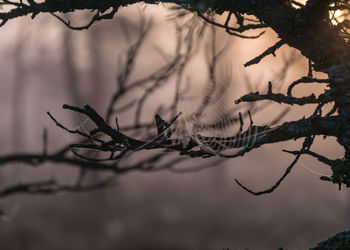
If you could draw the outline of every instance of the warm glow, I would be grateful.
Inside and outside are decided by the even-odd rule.
[[[329,17],[333,25],[337,25],[339,23],[343,22],[345,18],[344,19],[343,11],[339,10],[334,10],[336,11],[329,11]],[[304,5],[305,5],[307,1],[305,0],[298,0],[293,3],[292,1],[292,3],[295,8],[301,8],[296,4],[294,3],[298,3]],[[333,6],[334,6],[334,4],[330,5]]]
[[[292,6],[295,8],[299,9],[300,8],[299,4],[305,5],[306,4],[306,0],[300,0],[296,1],[291,1]]]
[[[339,10],[335,10],[337,11],[330,11],[329,14],[329,18],[330,18],[333,25],[338,25],[336,24],[340,23],[344,21],[343,11]]]

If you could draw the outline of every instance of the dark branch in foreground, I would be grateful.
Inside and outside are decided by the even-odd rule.
[[[349,94],[350,69],[349,30],[348,19],[350,7],[347,1],[310,0],[304,5],[294,1],[272,1],[268,5],[265,0],[252,0],[206,1],[202,4],[191,0],[172,0],[158,1],[148,0],[143,2],[148,4],[169,3],[177,4],[178,17],[192,15],[189,21],[175,27],[177,34],[176,46],[172,54],[164,56],[163,52],[159,51],[166,59],[166,63],[150,74],[138,80],[131,80],[131,74],[136,66],[135,62],[152,25],[142,17],[137,40],[128,48],[124,67],[120,67],[117,76],[117,89],[112,93],[105,118],[88,105],[83,108],[64,104],[63,108],[85,116],[94,123],[95,128],[87,132],[76,129],[69,129],[48,112],[48,114],[55,124],[66,132],[82,136],[83,140],[75,142],[54,153],[47,152],[47,133],[43,135],[43,154],[19,154],[0,157],[0,164],[4,165],[15,162],[21,162],[36,167],[46,162],[64,163],[80,169],[82,173],[77,182],[81,189],[85,170],[105,171],[115,174],[133,170],[152,171],[166,169],[176,172],[186,172],[173,167],[186,159],[199,157],[206,158],[233,158],[244,155],[250,151],[266,144],[303,138],[305,143],[300,151],[287,151],[295,155],[295,159],[289,166],[282,177],[269,189],[257,192],[252,191],[236,180],[238,185],[255,196],[272,192],[282,183],[303,154],[308,154],[331,167],[334,175],[320,179],[349,187],[350,151],[350,107]],[[286,93],[274,93],[270,81],[266,95],[253,90],[236,101],[237,106],[248,102],[248,108],[233,107],[228,111],[224,111],[215,117],[216,121],[204,121],[205,113],[219,103],[231,81],[230,77],[225,78],[225,83],[221,87],[217,78],[217,65],[225,50],[215,48],[215,37],[208,47],[208,80],[203,84],[206,88],[201,98],[199,107],[190,114],[178,115],[188,108],[181,104],[188,100],[186,93],[189,81],[184,81],[185,70],[192,58],[196,56],[202,45],[201,35],[208,30],[205,25],[199,25],[202,21],[224,30],[229,34],[236,37],[254,39],[260,37],[264,32],[248,36],[246,32],[269,27],[276,32],[280,40],[261,54],[246,63],[245,67],[257,64],[266,56],[273,55],[285,44],[298,50],[308,59],[307,75],[289,84]],[[2,0],[0,4],[8,7],[0,14],[1,26],[10,20],[31,14],[32,18],[41,13],[50,13],[71,29],[87,29],[97,21],[113,18],[121,7],[141,2],[134,0],[121,1],[107,0],[49,0],[38,3],[34,1],[14,1]],[[291,105],[316,105],[313,114],[298,120],[285,122],[278,125],[259,126],[253,124],[252,114],[261,110],[254,105],[261,100]],[[175,94],[167,107],[159,106],[154,113],[155,122],[143,120],[144,106],[156,91],[171,82],[175,82]],[[343,159],[330,160],[310,150],[314,138],[319,135],[336,137],[339,144],[346,150]],[[33,183],[5,188],[0,195],[6,196],[10,194],[19,193],[74,191],[78,186],[65,186],[50,180],[46,182]],[[60,13],[74,12],[78,10],[93,11],[93,15],[86,25],[78,27],[61,18]],[[327,88],[318,97],[313,93],[308,96],[294,97],[292,93],[294,87],[310,83],[327,84]],[[134,165],[127,164],[130,157],[138,151],[163,151],[159,155],[147,157]],[[117,116],[121,113],[134,111],[134,122],[130,125],[123,127],[119,125]],[[344,12],[344,21],[328,15],[338,10]],[[329,78],[321,79],[313,77],[313,70],[326,73]],[[240,127],[229,135],[220,134],[224,129],[234,127],[237,123]],[[278,124],[286,112],[284,110],[279,116],[270,118],[273,123]],[[223,24],[215,21],[214,14],[226,15]],[[174,159],[168,157],[169,152],[175,152],[182,156]],[[328,103],[333,108],[325,114],[324,108]],[[124,96],[133,96],[134,99],[122,102]],[[249,117],[250,124],[244,128],[245,122]],[[285,78],[287,72],[283,71],[280,78]],[[96,183],[96,187],[102,187],[104,183]]]
[[[42,13],[49,13],[70,29],[78,30],[87,29],[100,20],[113,19],[121,7],[141,3],[151,4],[168,3],[173,4],[177,21],[189,15],[194,15],[181,26],[177,26],[177,44],[173,54],[169,55],[159,51],[167,62],[154,72],[136,81],[131,80],[131,73],[135,68],[135,61],[152,25],[142,19],[138,33],[139,37],[128,49],[124,67],[118,67],[117,88],[113,93],[104,118],[88,105],[82,108],[65,104],[62,108],[87,116],[96,126],[88,132],[77,129],[69,129],[48,112],[52,121],[67,133],[79,135],[83,138],[53,153],[48,151],[47,131],[43,132],[43,151],[37,154],[17,154],[0,156],[0,167],[13,163],[23,163],[35,168],[47,162],[67,165],[81,170],[75,184],[60,184],[54,179],[14,185],[0,189],[0,198],[18,194],[55,194],[61,192],[80,192],[113,187],[119,174],[131,171],[152,171],[167,170],[179,173],[196,171],[220,164],[224,159],[238,157],[266,144],[303,138],[304,142],[300,150],[293,151],[283,150],[295,157],[282,176],[270,188],[260,191],[253,191],[235,179],[236,184],[253,195],[262,195],[275,191],[291,172],[302,155],[309,155],[331,168],[332,176],[320,176],[321,180],[332,182],[341,188],[343,184],[350,188],[350,24],[350,2],[346,0],[309,0],[304,4],[291,0],[215,0],[211,1],[181,0],[46,0],[41,2],[16,0],[0,0],[0,23],[1,27],[11,20],[29,15],[33,18]],[[231,80],[228,76],[224,85],[220,86],[216,74],[216,67],[224,49],[217,51],[215,41],[209,46],[208,81],[204,83],[206,88],[199,107],[191,114],[177,115],[188,110],[179,110],[179,103],[186,100],[189,79],[184,83],[184,74],[187,65],[197,53],[201,45],[201,39],[196,39],[195,34],[202,36],[206,29],[206,23],[225,30],[228,35],[245,39],[255,39],[264,34],[264,30],[259,33],[255,31],[268,27],[275,31],[280,41],[243,65],[246,67],[260,63],[263,58],[274,54],[285,44],[299,51],[308,61],[305,76],[289,84],[286,93],[272,92],[272,78],[265,95],[247,87],[247,93],[236,101],[237,106],[248,102],[248,109],[232,108],[215,115],[215,121],[202,119],[207,111],[221,100]],[[277,117],[271,117],[272,124],[265,126],[254,126],[252,116],[263,108],[254,104],[261,100],[290,105],[316,105],[313,114],[298,120],[279,123],[286,113],[285,109]],[[175,93],[168,107],[159,106],[154,113],[155,122],[142,120],[145,102],[158,90],[170,82],[175,82]],[[310,150],[317,135],[335,137],[345,152],[342,158],[332,160]],[[350,231],[336,235],[318,244],[314,249],[348,249],[350,242]],[[327,84],[327,89],[317,96],[313,93],[308,96],[295,97],[291,94],[295,87],[310,83],[317,84]],[[84,26],[76,26],[62,17],[61,13],[73,12],[83,10],[94,13]],[[111,176],[90,184],[84,184],[85,172],[91,170],[105,172]],[[136,109],[133,123],[123,127],[119,125],[117,115]],[[216,159],[194,167],[179,168],[179,164],[196,157]],[[150,150],[160,152],[145,157],[132,164],[130,160],[136,152]],[[235,124],[239,124],[239,129],[228,136],[218,133]],[[327,74],[326,80],[313,77],[313,71]],[[224,23],[216,22],[214,14],[224,15]],[[285,79],[287,63],[277,80]],[[120,101],[126,96],[134,96],[127,103]],[[249,118],[250,125],[244,130],[245,121]],[[170,152],[182,155],[174,158]],[[6,215],[0,209],[0,219]],[[332,108],[325,111],[327,104]],[[205,23],[198,22],[197,16]]]

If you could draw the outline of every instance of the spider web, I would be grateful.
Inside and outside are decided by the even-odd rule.
[[[232,86],[226,82],[214,85],[208,84],[203,91],[203,95],[196,95],[188,96],[181,92],[178,110],[183,113],[179,120],[175,125],[173,129],[173,133],[182,144],[184,148],[188,145],[191,140],[195,141],[199,145],[200,149],[208,153],[224,157],[233,156],[243,149],[253,146],[257,135],[257,127],[249,125],[243,133],[244,125],[247,121],[249,108],[251,108],[251,105],[234,105],[234,97],[232,91]]]

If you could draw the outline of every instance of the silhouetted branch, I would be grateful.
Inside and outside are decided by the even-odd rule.
[[[263,191],[255,192],[247,188],[236,180],[237,184],[252,194],[259,195],[274,191],[288,175],[302,154],[308,154],[326,163],[326,158],[309,151],[315,135],[334,136],[345,151],[344,159],[327,162],[332,166],[333,175],[324,179],[336,183],[349,185],[350,149],[350,127],[349,90],[350,70],[349,66],[350,56],[349,44],[350,38],[348,20],[340,20],[328,14],[338,10],[349,12],[349,2],[333,1],[308,0],[305,5],[295,1],[274,1],[268,4],[263,0],[206,1],[202,4],[192,0],[172,0],[158,1],[148,0],[146,4],[171,3],[181,7],[187,13],[194,13],[207,23],[223,29],[229,34],[243,38],[258,38],[262,33],[252,37],[242,33],[268,27],[276,32],[280,40],[261,54],[244,64],[245,67],[259,63],[263,58],[271,54],[275,56],[276,51],[285,44],[298,50],[308,59],[307,76],[290,83],[286,94],[273,92],[271,82],[269,83],[267,93],[252,92],[239,98],[235,103],[249,102],[248,110],[240,113],[240,109],[235,107],[221,111],[214,120],[207,120],[203,118],[206,111],[219,103],[224,95],[227,86],[219,86],[216,74],[219,59],[226,48],[218,51],[215,46],[215,36],[211,43],[208,59],[208,81],[204,83],[206,87],[199,106],[191,113],[178,117],[180,107],[179,103],[186,101],[184,82],[185,68],[201,46],[201,40],[195,37],[196,32],[202,36],[205,29],[192,18],[183,25],[176,25],[177,37],[176,45],[173,53],[159,69],[137,80],[130,78],[135,68],[135,62],[153,24],[141,16],[137,40],[130,43],[125,62],[117,66],[121,69],[117,75],[117,87],[112,95],[104,118],[87,104],[82,108],[75,105],[64,105],[63,108],[87,116],[96,126],[87,133],[77,129],[70,129],[63,125],[48,112],[49,116],[58,127],[71,134],[82,136],[84,140],[75,142],[54,153],[48,152],[47,134],[43,134],[43,152],[39,154],[19,154],[0,157],[0,164],[4,165],[15,162],[20,162],[35,166],[48,162],[69,164],[82,170],[77,182],[82,184],[85,169],[108,171],[117,174],[133,170],[148,171],[166,169],[176,171],[172,167],[187,157],[211,157],[232,158],[244,155],[250,151],[266,144],[305,138],[302,150],[288,152],[297,155],[283,175],[271,188]],[[49,0],[41,2],[2,0],[0,4],[7,7],[0,13],[1,25],[14,18],[29,15],[33,18],[40,13],[50,13],[71,29],[87,29],[97,21],[113,18],[121,7],[141,2],[136,0],[118,1],[106,0],[92,1],[68,0]],[[277,125],[259,126],[253,124],[251,112],[260,111],[261,107],[253,106],[259,100],[294,105],[318,104],[312,116]],[[145,104],[157,90],[172,81],[174,80],[176,90],[171,104],[165,107],[159,106],[157,110],[156,122],[145,121],[141,119],[145,109]],[[74,191],[74,187],[66,187],[53,182],[39,182],[11,187],[2,191],[5,195],[26,192],[30,193],[34,190],[41,192]],[[136,165],[128,165],[123,161],[136,151],[157,150],[177,152],[184,157],[168,161],[164,166],[159,163],[165,154],[148,158]],[[292,97],[292,88],[303,83],[326,83],[328,88],[317,97],[313,94],[301,97]],[[85,10],[94,12],[92,19],[85,25],[76,28],[58,14],[78,11]],[[134,110],[134,123],[119,127],[117,110],[125,112]],[[296,59],[292,56],[284,65],[280,73],[276,78],[277,84],[286,78],[288,68]],[[225,136],[221,131],[233,125],[239,125],[238,133]],[[212,15],[228,12],[223,24],[216,22]],[[313,70],[328,73],[328,79],[313,78]],[[325,116],[321,115],[326,103],[331,103],[334,107]],[[121,99],[134,94],[136,90],[142,90],[141,94],[123,103]],[[284,109],[279,115],[271,118],[272,123],[278,123],[286,113]],[[249,118],[250,125],[244,130],[244,121]],[[228,86],[231,78],[227,76],[226,81]],[[231,149],[236,149],[233,153],[226,153]],[[100,154],[108,154],[108,157],[100,157]],[[89,154],[90,150],[94,150],[94,155]],[[190,168],[189,171],[202,168]],[[117,122],[111,126],[112,120]],[[155,167],[156,162],[161,166]]]
[[[72,26],[69,21],[64,20],[63,18],[54,13],[50,13],[69,28],[73,30],[82,30],[90,28],[95,22],[105,19],[112,19],[116,13],[118,9],[119,8],[113,7],[112,6],[112,10],[110,12],[103,14],[101,13],[103,13],[101,10],[97,10],[95,14],[91,19],[90,22],[85,25],[81,26]]]
[[[288,175],[291,171],[295,165],[298,161],[304,150],[308,150],[311,146],[314,140],[314,135],[313,137],[309,137],[305,138],[303,145],[301,150],[297,152],[295,159],[293,161],[286,170],[282,177],[270,188],[262,191],[253,191],[240,183],[236,178],[235,181],[241,188],[242,188],[248,192],[256,196],[260,196],[261,195],[270,193],[274,191],[282,182]]]
[[[294,87],[302,83],[330,83],[330,80],[328,79],[318,79],[310,77],[303,77],[295,81],[289,85],[287,93],[288,97],[291,97],[292,95],[292,91]]]
[[[265,57],[271,54],[274,56],[276,56],[275,54],[276,50],[280,48],[282,45],[286,44],[286,42],[282,40],[280,40],[274,45],[270,47],[266,50],[260,55],[245,63],[244,66],[247,67],[252,65],[257,64]]]

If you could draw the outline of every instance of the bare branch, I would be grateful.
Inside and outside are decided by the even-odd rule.
[[[274,56],[276,56],[275,54],[276,50],[280,48],[282,45],[286,44],[286,42],[282,40],[280,40],[274,45],[270,47],[261,54],[260,55],[245,63],[244,66],[247,67],[252,65],[257,64],[265,57],[271,54]]]

